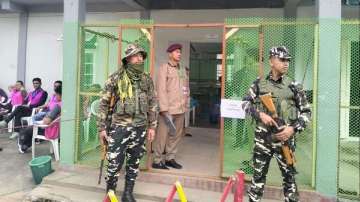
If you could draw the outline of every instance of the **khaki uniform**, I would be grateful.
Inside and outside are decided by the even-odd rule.
[[[157,93],[160,110],[160,112],[167,112],[173,117],[173,121],[176,127],[176,133],[173,137],[168,134],[169,131],[163,116],[159,115],[159,123],[155,140],[154,145],[154,163],[159,163],[162,159],[162,153],[166,150],[166,160],[174,159],[177,152],[178,145],[183,135],[184,126],[185,112],[189,110],[189,98],[190,94],[189,83],[189,78],[185,68],[186,67],[177,66],[169,62],[162,65],[158,70],[156,84]]]

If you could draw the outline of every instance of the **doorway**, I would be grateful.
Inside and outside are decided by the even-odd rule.
[[[190,42],[190,85],[192,104],[196,109],[195,116],[190,116],[192,119],[191,126],[199,128],[220,128],[220,110],[221,88],[221,70],[222,64],[221,57],[222,47],[220,42]]]

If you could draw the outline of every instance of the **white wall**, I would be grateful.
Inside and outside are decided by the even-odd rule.
[[[28,32],[26,62],[26,88],[30,90],[32,87],[32,79],[39,76],[42,80],[43,88],[48,91],[49,95],[53,93],[52,87],[54,80],[62,80],[62,41],[58,40],[61,36],[63,32],[63,18],[62,14],[50,14],[47,13],[43,14],[30,14],[28,21]]]
[[[17,59],[18,41],[19,19],[19,14],[0,14],[0,72],[1,70],[0,77],[0,88],[3,88],[6,92],[8,86],[15,83],[17,76]]]

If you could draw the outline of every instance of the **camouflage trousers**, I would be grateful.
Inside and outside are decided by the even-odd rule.
[[[266,176],[268,172],[270,162],[273,156],[274,156],[277,161],[279,167],[283,178],[283,187],[284,197],[286,202],[295,202],[299,201],[299,196],[295,180],[295,176],[296,172],[295,169],[287,165],[285,158],[282,153],[281,142],[276,143],[268,140],[268,133],[260,132],[255,132],[255,143],[253,151],[253,159],[254,173],[252,178],[250,187],[248,191],[249,199],[250,202],[256,202],[260,201],[263,195],[264,190],[264,186],[266,182]]]
[[[135,181],[139,171],[139,167],[140,161],[146,151],[145,143],[146,135],[146,127],[117,126],[109,132],[108,147],[107,158],[108,162],[107,171],[105,179],[107,183],[107,190],[111,189],[112,190],[116,189],[119,173],[123,165],[125,159],[126,157],[126,173],[125,177],[126,181]]]

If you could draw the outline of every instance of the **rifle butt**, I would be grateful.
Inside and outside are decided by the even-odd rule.
[[[288,145],[282,145],[282,151],[286,161],[287,165],[293,166],[295,163],[294,155],[293,154]]]

